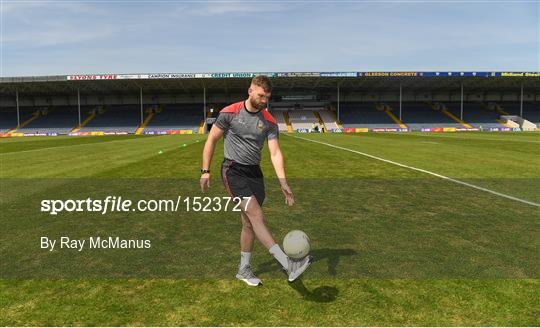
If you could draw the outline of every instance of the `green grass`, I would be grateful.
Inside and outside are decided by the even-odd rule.
[[[265,207],[267,223],[278,240],[289,230],[300,228],[310,234],[315,261],[302,280],[289,285],[268,253],[257,243],[254,252],[254,267],[265,286],[251,289],[233,279],[238,258],[239,217],[237,213],[145,213],[94,215],[87,213],[48,215],[39,211],[39,201],[44,198],[59,199],[120,195],[134,199],[163,198],[198,195],[198,178],[204,137],[195,135],[163,136],[17,138],[0,140],[2,225],[0,273],[0,325],[273,325],[380,326],[403,325],[539,326],[540,212],[538,208],[350,152],[284,135],[280,138],[291,186],[299,202],[292,208],[285,207],[265,148],[262,166],[268,181]],[[293,136],[317,140],[426,170],[536,203],[540,202],[540,133],[485,133],[407,134],[308,135],[298,134]],[[106,250],[81,253],[70,251],[49,252],[38,249],[38,236],[93,236],[106,234],[153,239],[152,250]],[[225,195],[218,168],[223,155],[221,142],[214,157],[212,195]]]

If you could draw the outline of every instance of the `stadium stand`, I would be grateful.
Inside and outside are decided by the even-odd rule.
[[[22,128],[21,128],[16,131],[23,133],[50,133],[67,134],[72,128],[78,124],[78,113],[77,108],[71,107],[64,106],[60,107],[56,107],[42,110],[42,114],[37,118]]]
[[[336,122],[336,117],[334,113],[328,110],[320,110],[318,112],[324,124],[325,128],[329,131],[333,129],[337,129],[339,128]]]
[[[515,115],[519,116],[520,114],[520,105],[519,103],[511,102],[497,102],[496,104],[504,111],[508,114],[511,115]]]
[[[17,133],[18,132],[29,124],[37,119],[39,119],[39,117],[36,113],[38,109],[44,109],[42,108],[21,108],[19,109],[20,121],[20,126],[17,126],[16,115],[15,113],[15,125],[11,128],[16,129]]]
[[[0,112],[0,133],[4,133],[16,127],[17,125],[17,116],[16,109],[14,108],[3,108]]]
[[[313,124],[318,125],[319,123],[318,118],[314,114],[312,110],[290,110],[288,113],[290,122],[294,130],[299,129],[312,129]]]
[[[515,102],[490,102],[483,104],[488,110],[494,111],[500,115],[500,122],[501,122],[508,127],[516,128],[520,128],[521,130],[532,131],[537,128],[537,124],[530,121],[524,116],[530,116],[524,103],[523,109],[522,113],[520,109],[521,105]],[[535,118],[533,113],[531,119],[534,120]]]
[[[540,103],[528,102],[523,102],[523,118],[538,125],[540,124]],[[521,106],[519,102],[502,102],[498,103],[502,109],[511,115],[515,115],[520,116],[520,106]]]
[[[146,126],[140,127],[140,107],[136,105],[121,105],[105,106],[101,112],[92,118],[90,113],[101,107],[85,106],[81,107],[82,121],[87,121],[86,125],[78,130],[78,115],[77,108],[72,106],[38,107],[20,107],[21,126],[14,130],[17,126],[17,114],[15,108],[5,107],[0,110],[0,132],[40,133],[51,133],[66,134],[71,131],[90,132],[94,131],[135,133],[140,134],[144,131],[164,132],[170,130],[193,130],[196,134],[203,119],[202,104],[172,104],[155,107],[152,112],[151,106],[145,106],[144,119]],[[404,124],[413,131],[425,128],[472,127],[485,129],[507,127],[519,127],[524,130],[534,130],[535,126],[540,126],[540,102],[524,102],[522,118],[533,123],[525,122],[521,119],[515,119],[515,116],[520,116],[520,102],[464,102],[463,121],[459,121],[460,113],[460,102],[431,103],[415,102],[403,102],[401,117]],[[322,121],[327,131],[340,128],[337,122],[335,113],[328,109],[327,105],[316,103],[307,105],[300,103],[293,106],[289,104],[278,104],[270,110],[278,123],[279,130],[292,132],[298,129],[311,129],[313,125],[320,126]],[[377,104],[372,102],[340,103],[340,119],[344,128],[397,128],[401,127],[383,110],[377,109]],[[386,103],[394,116],[399,116],[399,102]],[[207,112],[208,117],[217,116],[218,108],[213,113]],[[442,109],[437,110],[433,107],[445,108],[451,115],[446,115]],[[34,114],[39,111],[39,115]]]
[[[445,127],[461,127],[461,124],[456,122],[441,112],[435,110],[425,103],[404,103],[402,105],[402,120],[411,130],[421,130],[422,128]],[[394,113],[397,117],[399,109],[399,103],[391,103],[390,106],[394,109]]]
[[[540,102],[526,102],[525,104],[524,102],[523,113],[523,117],[531,122],[535,123],[539,128],[540,126]]]
[[[463,105],[463,120],[472,126],[478,128],[482,128],[482,129],[495,127],[499,128],[505,126],[498,121],[500,114],[495,111],[487,109],[486,106],[480,103],[466,102]],[[457,117],[460,117],[460,103],[450,102],[445,104],[449,111]]]
[[[285,121],[284,114],[284,112],[280,110],[271,110],[271,113],[272,115],[276,120],[278,124],[278,127],[279,131],[286,131],[288,130],[287,125]]]
[[[394,122],[384,111],[377,110],[374,103],[342,103],[340,106],[340,120],[344,128],[395,128],[399,128],[399,125]]]
[[[298,129],[306,129],[311,130],[315,126],[321,128],[324,126],[327,130],[330,129],[337,128],[337,125],[335,121],[335,116],[330,113],[327,115],[329,102],[310,100],[312,101],[288,101],[272,103],[271,112],[278,122],[279,131],[285,131],[292,132]],[[326,118],[328,125],[328,127],[325,121]]]
[[[388,131],[420,130],[437,132],[442,128],[447,131],[481,128],[488,131],[507,131],[511,128],[532,131],[540,125],[540,100],[538,72],[458,72],[428,72],[267,72],[261,73],[276,79],[276,86],[269,107],[281,131],[294,132],[297,128],[311,130],[313,125],[322,126],[328,131],[344,128],[343,132]],[[255,73],[235,72],[224,72],[217,74],[106,74],[10,77],[0,77],[0,131],[7,137],[36,133],[41,134],[75,132],[108,132],[177,134],[186,132],[205,133],[221,108],[246,96],[246,87]],[[83,106],[80,127],[75,103]],[[37,111],[52,106],[50,113],[33,115]],[[205,122],[202,106],[215,111],[206,113],[209,119]],[[16,107],[20,107],[20,126],[17,126]],[[105,107],[99,114],[89,112],[94,108]],[[464,100],[464,111],[460,114],[460,99]],[[398,99],[403,99],[400,112]],[[141,118],[141,101],[144,106]]]
[[[101,131],[106,132],[123,132],[134,133],[140,123],[140,109],[135,105],[115,105],[111,106],[104,106],[103,111],[99,113],[83,127],[78,131],[83,132]],[[83,114],[83,119],[91,114],[87,111]]]
[[[77,109],[71,106],[59,106],[50,109],[24,107],[20,109],[21,127],[16,131],[23,133],[54,133],[65,134],[78,125]],[[202,119],[200,111],[201,104],[184,104],[182,105],[165,105],[149,121],[144,130],[161,132],[162,131],[181,129],[196,131]],[[140,124],[140,111],[137,105],[129,106],[111,106],[91,120],[79,131],[123,131],[134,134]],[[466,102],[464,106],[464,121],[475,127],[487,128],[508,126],[511,122],[504,124],[498,121],[503,114],[519,116],[520,106],[519,102],[481,103]],[[280,131],[288,131],[285,115],[289,116],[293,129],[311,129],[314,124],[319,125],[321,119],[327,130],[339,128],[334,113],[322,107],[300,109],[284,108],[272,109],[272,114],[277,120]],[[382,111],[377,110],[374,103],[341,103],[340,114],[344,127],[391,128],[400,127]],[[402,121],[412,130],[437,127],[460,127],[463,125],[435,109],[428,103],[413,103],[403,102],[402,107]],[[15,108],[3,108],[0,112],[0,132],[6,133],[17,126],[17,117]],[[523,106],[523,117],[538,126],[540,125],[540,104],[536,102],[525,102]],[[460,116],[460,103],[444,103],[449,112],[458,117]],[[89,116],[89,112],[97,107],[86,106],[82,108],[83,120]],[[387,103],[393,109],[393,113],[398,116],[399,103]],[[37,110],[46,112],[35,119],[31,119]],[[146,108],[144,120],[150,115]]]
[[[145,126],[145,131],[163,131],[180,129],[197,131],[200,123],[203,119],[203,110],[201,104],[179,104],[175,105],[163,105],[160,113],[155,114],[152,120]],[[217,116],[214,111],[213,116]]]

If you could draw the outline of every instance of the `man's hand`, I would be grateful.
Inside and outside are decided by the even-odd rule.
[[[223,134],[223,130],[219,128],[215,123],[211,129],[208,135],[203,151],[203,159],[201,164],[201,168],[209,169],[211,165],[212,158],[217,141],[221,138]],[[201,171],[200,186],[203,193],[209,189],[210,185],[210,173],[202,173],[204,171]]]
[[[279,143],[277,138],[273,138],[268,140],[268,145],[271,157],[271,160],[281,185],[281,189],[285,197],[285,203],[291,207],[295,202],[293,193],[288,185],[285,177],[284,162],[283,156],[280,148]]]
[[[204,173],[201,175],[200,182],[201,190],[203,193],[207,191],[210,187],[210,173]]]
[[[285,197],[285,203],[290,206],[294,205],[295,202],[293,193],[292,192],[289,186],[285,183],[286,184],[281,184],[281,189]]]

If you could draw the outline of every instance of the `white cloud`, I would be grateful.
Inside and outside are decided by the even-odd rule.
[[[278,2],[278,3],[265,2],[259,3],[254,2],[228,1],[218,2],[204,2],[193,4],[189,6],[179,6],[177,13],[199,16],[213,16],[231,14],[260,13],[282,11],[287,10],[291,5],[287,6]]]

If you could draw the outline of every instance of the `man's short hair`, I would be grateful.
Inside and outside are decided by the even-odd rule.
[[[252,79],[251,84],[258,86],[263,88],[265,92],[272,92],[272,88],[273,88],[272,84],[270,80],[267,76],[263,75],[258,75]]]

